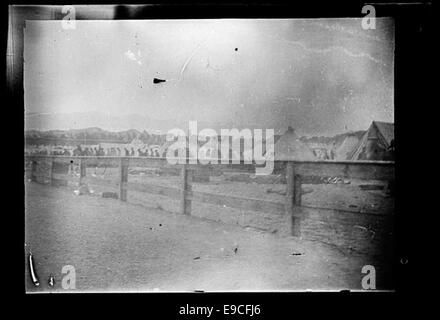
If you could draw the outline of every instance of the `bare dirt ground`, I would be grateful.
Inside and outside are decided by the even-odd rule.
[[[380,260],[379,264],[388,259],[393,249],[390,246],[393,238],[394,198],[387,196],[385,183],[379,181],[351,180],[349,184],[303,184],[302,209],[304,216],[301,228],[305,239],[318,241],[332,245],[345,252],[355,252],[375,256]],[[257,212],[197,202],[193,202],[191,214],[197,217],[264,231],[284,236],[289,235],[289,223],[284,215],[277,212]],[[235,196],[279,202],[284,204],[286,185],[279,183],[257,183],[252,178],[245,181],[231,181],[232,175],[211,176],[209,182],[194,182],[192,190],[227,196]],[[86,180],[97,194],[106,191],[118,192],[118,168],[98,168],[94,177],[95,169],[89,167]],[[128,195],[128,201],[148,207],[178,213],[180,212],[180,201],[163,196],[129,190]],[[143,174],[129,174],[128,181],[178,188],[180,184],[180,177],[171,175]],[[359,185],[373,185],[382,186],[383,190],[362,190]],[[111,184],[105,186],[93,185],[94,180],[104,179]]]
[[[43,291],[64,291],[61,287],[61,270],[64,265],[73,265],[76,271],[76,291],[119,291],[123,290],[144,291],[250,291],[356,289],[361,289],[362,265],[377,264],[377,289],[387,289],[382,265],[378,265],[375,257],[367,252],[346,250],[321,242],[283,236],[275,232],[262,231],[252,227],[216,221],[164,211],[160,206],[156,208],[135,204],[135,199],[146,195],[129,194],[129,203],[124,203],[114,199],[105,199],[97,195],[74,195],[71,188],[62,187],[56,188],[31,182],[26,182],[26,227],[25,232],[26,252],[32,251],[41,285],[37,288],[32,285],[26,264],[26,286],[28,292]],[[46,284],[50,273],[55,277],[55,285],[52,289]],[[209,217],[210,213],[206,211],[204,216]],[[206,210],[197,205],[198,210]]]

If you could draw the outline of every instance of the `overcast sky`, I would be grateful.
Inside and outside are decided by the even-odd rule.
[[[25,32],[25,104],[27,121],[42,114],[66,114],[98,111],[110,116],[138,115],[160,120],[195,120],[218,123],[232,127],[282,128],[291,125],[302,135],[331,135],[352,130],[365,130],[373,120],[394,122],[394,25],[392,19],[377,19],[376,30],[363,30],[360,19],[268,20],[228,20],[182,20],[120,21],[76,21],[76,30],[64,30],[59,21],[27,21]],[[60,123],[49,122],[44,129],[68,129]],[[167,79],[165,83],[153,84],[153,77]],[[79,129],[91,123],[75,123]]]

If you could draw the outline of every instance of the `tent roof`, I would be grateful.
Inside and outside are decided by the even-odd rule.
[[[393,139],[394,141],[394,123],[381,122],[377,121],[373,121],[373,123],[376,127],[380,133],[387,144],[388,147]]]
[[[303,143],[295,132],[293,128],[289,127],[283,135],[279,139],[275,144],[274,149],[274,154],[275,160],[305,160],[303,161],[312,160],[317,160],[312,150],[304,143]]]
[[[368,134],[372,127],[376,127],[378,132],[379,132],[381,140],[384,142],[387,147],[390,146],[391,141],[394,139],[394,123],[381,122],[377,121],[373,121],[369,128],[365,133],[354,151],[351,155],[350,158],[351,160],[355,160],[358,158],[361,151],[363,147],[368,139]]]
[[[351,159],[352,156],[356,150],[360,140],[357,136],[353,135],[350,135],[345,138],[343,142],[336,151],[336,155],[335,160],[346,160]]]

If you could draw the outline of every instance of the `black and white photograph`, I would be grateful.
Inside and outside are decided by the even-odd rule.
[[[359,8],[359,17],[314,18],[116,19],[119,6],[71,6],[9,6],[8,68],[22,68],[24,116],[24,279],[26,293],[230,292],[395,291],[393,265],[395,239],[395,19],[374,16],[374,7]]]

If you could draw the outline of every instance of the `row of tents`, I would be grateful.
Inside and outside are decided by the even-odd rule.
[[[283,134],[275,137],[274,156],[274,160],[296,160],[309,161],[322,159],[339,160],[337,161],[348,160],[394,160],[394,124],[385,122],[373,121],[367,131],[361,137],[357,134],[348,134],[340,145],[335,145],[327,146],[324,151],[324,158],[322,151],[316,148],[310,147],[307,143],[302,141],[293,128],[289,127]],[[156,146],[161,157],[165,157],[167,153],[167,149],[175,142],[167,142],[160,146]],[[137,147],[142,147],[140,141],[134,141],[129,145]],[[246,157],[243,153],[240,158]],[[188,154],[190,157],[196,156]],[[218,155],[212,155],[214,158]]]
[[[360,138],[355,134],[349,134],[339,146],[331,146],[329,151],[332,157],[325,159],[338,160],[394,160],[394,124],[385,122],[373,121],[367,131]],[[299,160],[308,161],[320,159],[318,153],[304,142],[300,140],[300,138],[290,126],[286,131],[276,142],[274,148],[274,156],[275,160]]]
[[[286,131],[281,135],[275,136],[274,155],[274,159],[283,161],[290,160],[310,161],[324,159],[335,160],[339,161],[346,160],[394,160],[394,124],[385,122],[373,121],[368,129],[363,135],[354,134],[348,134],[340,145],[331,145],[324,148],[316,148],[310,146],[300,138],[292,127],[288,127]],[[175,142],[167,142],[159,148],[160,155],[165,157],[168,147]],[[240,159],[244,159],[248,157],[241,151],[241,155],[237,155]],[[218,157],[217,153],[210,155],[214,158]],[[187,156],[195,157],[191,153]],[[229,156],[232,157],[232,150]],[[326,149],[322,154],[322,149]],[[263,150],[266,148],[263,144]],[[321,157],[324,153],[325,157]]]
[[[282,135],[275,136],[274,155],[274,159],[283,161],[290,160],[310,161],[324,159],[336,160],[340,161],[345,160],[394,160],[394,124],[385,122],[373,121],[368,129],[363,135],[354,134],[348,134],[340,145],[327,145],[323,147],[312,146],[301,140],[293,128],[289,127]],[[85,145],[82,147],[96,147],[102,148],[106,151],[116,149],[124,150],[124,148],[133,149],[137,155],[138,150],[153,149],[159,156],[164,157],[167,155],[167,150],[174,142],[167,142],[162,145],[153,145],[147,146],[143,142],[136,138],[130,144],[106,143],[102,143],[95,146]],[[236,155],[242,159],[250,156],[242,154]],[[233,157],[231,149],[229,157]],[[211,157],[218,157],[214,153]],[[195,155],[188,154],[188,156],[194,157]],[[266,148],[263,143],[263,150]]]

